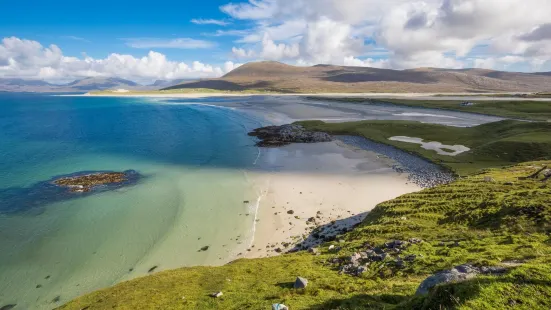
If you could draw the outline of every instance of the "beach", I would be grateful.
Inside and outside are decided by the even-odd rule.
[[[271,256],[284,253],[300,245],[305,249],[312,247],[322,241],[309,236],[313,229],[323,226],[326,236],[334,236],[360,223],[368,212],[379,203],[404,194],[421,190],[420,186],[408,180],[408,174],[398,173],[392,169],[394,161],[374,153],[345,145],[340,142],[328,142],[316,144],[297,144],[266,151],[270,153],[277,153],[279,168],[272,172],[253,173],[253,177],[261,195],[254,238],[245,257],[250,258]]]
[[[514,92],[484,93],[481,95],[474,93],[463,92],[445,93],[416,93],[412,92],[396,93],[273,93],[265,92],[267,93],[227,92],[207,92],[203,93],[199,92],[180,93],[144,92],[104,92],[99,93],[88,93],[81,95],[67,95],[71,96],[115,97],[170,98],[186,98],[190,99],[199,98],[224,97],[238,97],[261,96],[294,97],[322,97],[345,98],[375,98],[398,99],[435,100],[457,100],[466,101],[470,100],[485,101],[524,101],[528,99],[521,97],[508,97],[503,95],[509,95],[530,94],[532,93]],[[538,101],[542,102],[551,101],[551,98],[530,98],[529,101]]]

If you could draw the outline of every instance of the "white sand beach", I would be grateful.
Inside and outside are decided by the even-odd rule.
[[[529,94],[529,93],[508,92],[494,93],[484,93],[482,97],[479,93],[383,93],[291,93],[248,93],[244,92],[240,93],[224,92],[209,92],[203,93],[199,92],[181,93],[152,93],[124,92],[112,91],[114,92],[88,93],[81,95],[62,95],[65,96],[85,96],[108,97],[139,97],[162,98],[198,98],[221,97],[241,97],[262,96],[285,97],[308,97],[312,96],[325,97],[359,97],[396,99],[405,98],[419,100],[459,100],[466,101],[470,100],[489,101],[526,101],[526,98],[518,97],[507,97],[502,95]],[[529,101],[551,101],[551,98],[530,98]]]
[[[419,186],[408,181],[406,174],[399,174],[391,168],[393,162],[374,153],[349,147],[337,142],[314,144],[296,144],[277,149],[267,149],[278,157],[280,171],[253,173],[254,184],[262,194],[256,220],[255,234],[245,257],[250,258],[272,256],[290,250],[295,245],[307,238],[313,228],[335,222],[327,231],[334,231],[350,228],[364,219],[367,213],[380,203],[404,194],[421,190]]]

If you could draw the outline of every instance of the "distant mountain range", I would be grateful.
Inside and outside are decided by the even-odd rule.
[[[317,65],[309,67],[299,67],[276,62],[266,61],[245,64],[220,78],[197,80],[158,80],[149,85],[142,85],[132,81],[120,78],[91,77],[60,85],[54,84],[39,80],[0,78],[0,91],[31,92],[87,92],[97,90],[123,89],[136,90],[178,89],[201,88],[217,90],[243,91],[251,90],[293,93],[324,93],[419,92],[433,93],[444,92],[551,92],[551,72],[524,73],[499,71],[482,69],[458,69],[420,68],[405,70],[398,70],[327,65]]]
[[[362,67],[354,67],[327,65],[317,65],[309,67],[303,67],[293,66],[277,62],[256,62],[246,64],[217,79],[211,79],[184,83],[164,88],[168,89],[203,88],[221,90],[231,90],[238,91],[249,90],[272,91],[292,93],[317,93],[388,92],[532,92],[551,91],[551,72],[529,73],[508,72],[482,69],[457,69],[421,68],[405,70],[397,70]]]
[[[0,91],[23,92],[87,92],[97,90],[119,89],[138,90],[156,90],[160,88],[171,86],[182,82],[182,79],[174,80],[158,80],[150,85],[142,85],[132,81],[120,78],[92,77],[77,80],[64,84],[54,84],[39,80],[28,80],[17,78],[0,78]]]

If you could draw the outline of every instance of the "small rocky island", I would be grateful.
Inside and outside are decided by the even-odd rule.
[[[89,192],[98,186],[123,184],[129,180],[136,171],[129,170],[124,172],[98,172],[87,174],[83,174],[57,178],[52,183],[60,187],[68,188],[70,192],[80,193],[85,192]]]
[[[48,180],[36,183],[30,187],[13,187],[4,189],[0,189],[0,214],[10,214],[23,212],[34,210],[40,213],[42,208],[49,204],[62,201],[84,197],[102,192],[114,190],[124,187],[135,185],[142,177],[136,170],[127,170],[122,172],[108,171],[84,171],[66,175],[61,175]]]
[[[249,133],[249,136],[253,136],[259,138],[260,140],[256,145],[260,147],[277,147],[287,145],[293,143],[305,143],[328,142],[334,140],[328,133],[310,131],[306,130],[303,126],[294,124],[286,124],[288,125],[276,126],[269,126],[256,129]]]

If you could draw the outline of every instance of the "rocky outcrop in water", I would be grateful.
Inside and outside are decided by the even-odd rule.
[[[15,187],[0,189],[0,213],[8,214],[13,213],[26,212],[30,210],[37,212],[41,212],[43,207],[52,203],[83,197],[102,192],[114,190],[136,184],[142,177],[136,170],[127,170],[122,172],[104,171],[87,171],[58,176],[46,181],[36,183],[30,187]]]
[[[129,172],[99,172],[95,173],[65,177],[59,178],[53,181],[52,183],[61,187],[69,188],[69,191],[77,193],[90,192],[95,187],[105,185],[114,185],[123,183],[128,181],[128,176]]]
[[[277,147],[287,145],[293,143],[305,143],[328,142],[333,140],[329,134],[322,132],[315,132],[306,130],[302,125],[290,124],[288,125],[263,127],[256,129],[249,133],[249,136],[255,136],[261,140],[255,144],[260,147]]]

